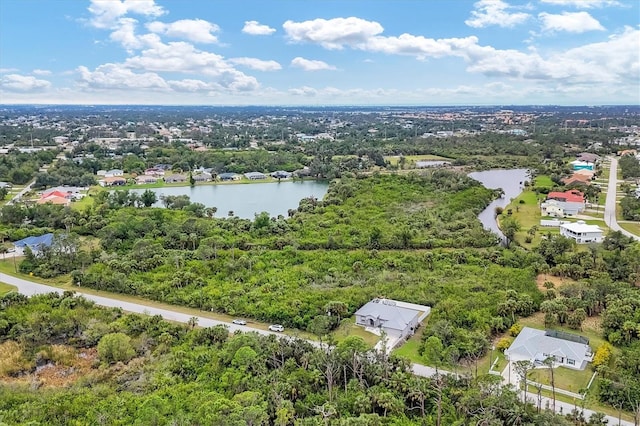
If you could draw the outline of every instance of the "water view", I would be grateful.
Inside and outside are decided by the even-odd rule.
[[[486,187],[492,189],[501,188],[504,192],[504,196],[495,200],[484,210],[479,214],[478,218],[482,223],[484,228],[496,233],[503,241],[505,238],[498,226],[495,215],[495,211],[496,207],[506,207],[509,203],[511,199],[516,197],[523,191],[525,181],[529,181],[529,173],[527,169],[512,169],[510,170],[490,170],[478,172],[471,172],[468,176],[480,182]]]
[[[153,207],[165,207],[160,200],[161,195],[188,195],[191,201],[201,203],[208,207],[214,207],[218,208],[216,216],[220,217],[227,216],[229,211],[233,211],[234,215],[242,218],[253,219],[255,214],[265,211],[273,217],[280,215],[287,216],[288,210],[297,208],[301,199],[312,196],[322,200],[328,189],[328,182],[312,181],[287,181],[289,182],[250,184],[210,185],[154,188],[150,189],[157,194],[159,200]],[[143,193],[145,189],[135,189],[131,192]]]

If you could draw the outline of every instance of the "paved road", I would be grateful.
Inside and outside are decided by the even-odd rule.
[[[33,180],[18,193],[9,201],[8,200],[7,205],[10,205],[17,201],[18,201],[23,197],[26,192],[30,191],[32,187],[35,182],[35,180]]]
[[[613,231],[620,231],[625,235],[634,239],[640,241],[640,237],[629,232],[619,226],[616,216],[617,192],[617,171],[618,161],[615,157],[610,157],[610,163],[609,180],[608,184],[605,208],[604,219],[607,226]]]
[[[168,320],[186,323],[194,316],[173,311],[168,309],[156,308],[136,303],[121,301],[107,297],[88,294],[76,291],[85,298],[94,302],[99,305],[109,307],[117,307],[129,312],[152,315],[159,315]],[[64,290],[54,287],[37,283],[27,280],[0,273],[0,281],[17,287],[19,292],[29,296],[39,294],[55,293],[62,294]],[[291,336],[225,322],[199,316],[195,316],[198,320],[198,326],[210,327],[218,325],[226,326],[232,332],[238,331],[249,332],[253,331],[265,335],[275,335],[282,338],[292,338]],[[413,373],[418,376],[431,377],[436,374],[436,370],[431,367],[418,364],[412,364]],[[560,413],[570,413],[574,406],[556,400],[556,411]],[[537,405],[537,395],[527,392],[527,398]],[[548,403],[550,408],[552,404],[551,399],[542,397],[543,408]],[[618,424],[617,418],[607,416],[610,425]],[[587,419],[595,412],[585,409],[584,414]],[[626,426],[634,426],[629,422],[623,421],[619,424]],[[454,374],[440,369],[439,374]],[[517,375],[512,372],[511,377],[512,381],[516,380]],[[315,346],[320,346],[318,342],[308,341]]]

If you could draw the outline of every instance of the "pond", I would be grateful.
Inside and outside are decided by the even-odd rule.
[[[517,169],[501,170],[492,170],[477,172],[471,172],[468,176],[480,182],[486,187],[490,189],[494,189],[501,188],[504,192],[504,196],[495,200],[484,210],[480,213],[478,217],[484,228],[496,233],[504,242],[505,238],[499,228],[496,220],[495,211],[496,207],[506,207],[512,199],[518,196],[523,191],[525,182],[529,180],[529,171],[526,169]]]
[[[160,200],[161,195],[188,195],[191,201],[201,203],[208,207],[217,207],[216,217],[226,217],[229,211],[233,211],[234,215],[241,218],[253,219],[255,214],[265,211],[269,213],[272,218],[281,215],[286,217],[289,209],[298,208],[300,200],[312,196],[320,200],[325,196],[329,183],[320,181],[287,181],[283,182],[246,184],[203,185],[174,187],[148,188],[157,194],[159,200],[153,207],[164,207]],[[133,189],[132,192],[142,193],[146,189]]]

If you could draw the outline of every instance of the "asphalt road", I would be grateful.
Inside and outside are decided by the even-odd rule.
[[[634,239],[640,242],[640,236],[635,235],[619,226],[616,216],[617,194],[617,171],[618,161],[615,157],[610,157],[610,170],[605,207],[604,218],[606,225],[613,231],[619,231],[625,235]]]

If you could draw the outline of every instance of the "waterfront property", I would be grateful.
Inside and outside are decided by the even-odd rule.
[[[403,340],[413,335],[420,322],[429,315],[431,307],[386,299],[373,299],[355,312],[356,324],[369,328],[378,329],[384,331],[388,336],[396,341]]]
[[[508,360],[512,362],[528,360],[539,366],[548,358],[553,358],[553,367],[562,366],[573,369],[580,370],[584,370],[587,364],[593,360],[593,354],[588,339],[582,336],[572,334],[558,331],[548,330],[540,330],[528,327],[524,327],[510,346],[504,353]]]
[[[603,231],[599,226],[586,224],[584,221],[578,221],[574,223],[565,223],[560,226],[560,234],[563,236],[574,239],[578,244],[595,243],[599,243],[603,241]]]
[[[264,174],[260,172],[249,172],[244,174],[245,177],[250,180],[262,180],[267,178],[268,177]]]
[[[540,205],[542,216],[564,217],[569,216],[574,216],[585,210],[585,204],[584,195],[579,191],[573,190],[562,192],[550,192],[547,196],[547,200]]]

